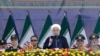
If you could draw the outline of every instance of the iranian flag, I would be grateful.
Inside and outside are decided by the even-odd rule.
[[[100,36],[100,12],[99,15],[95,28],[94,31],[94,33],[99,35]],[[98,45],[99,43],[100,45],[100,37],[99,39]]]
[[[23,30],[21,36],[20,42],[20,46],[23,47],[26,42],[30,42],[31,35],[32,37],[34,34],[31,22],[29,14],[26,16],[26,18],[24,24]]]
[[[18,36],[16,29],[14,20],[13,19],[12,15],[9,15],[8,21],[7,21],[6,25],[2,38],[2,40],[6,40],[7,43],[11,43],[11,39],[10,41],[11,35],[16,34]],[[19,39],[19,38],[18,37],[18,39]]]
[[[62,21],[61,26],[62,29],[60,33],[62,35],[65,37],[66,37],[67,43],[69,46],[70,48],[70,43],[71,39],[70,34],[69,30],[70,32],[69,25],[65,12],[64,14],[64,17]]]
[[[76,25],[74,29],[74,31],[71,38],[71,48],[75,43],[76,42],[75,39],[78,34],[82,34],[85,38],[85,45],[88,44],[88,39],[86,35],[86,34],[82,20],[82,18],[80,14],[79,13]]]
[[[40,36],[39,39],[39,47],[43,48],[43,46],[47,38],[52,35],[52,33],[50,29],[50,28],[52,24],[51,18],[49,14],[46,19],[45,23]]]

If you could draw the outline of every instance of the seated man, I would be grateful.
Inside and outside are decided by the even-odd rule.
[[[7,47],[6,45],[6,41],[4,40],[0,40],[0,51],[4,51]]]
[[[87,45],[84,44],[85,37],[82,35],[80,34],[76,36],[76,43],[77,44],[73,45],[74,50],[75,49],[81,50],[88,51]]]
[[[22,48],[18,45],[18,39],[16,35],[15,34],[11,36],[11,45],[13,45],[9,47],[4,51],[8,52],[13,51],[17,51]]]
[[[95,51],[100,50],[100,45],[98,43],[99,36],[95,34],[92,34],[92,36],[91,34],[89,38],[90,40],[89,48],[90,46],[94,52]]]
[[[48,49],[53,48],[69,48],[68,45],[67,41],[65,37],[60,35],[61,27],[59,24],[54,24],[51,26],[51,30],[53,34],[52,36],[48,37],[44,44],[43,48],[45,49],[48,48]]]
[[[30,50],[34,49],[39,48],[38,45],[38,37],[36,36],[32,36],[31,35],[30,42],[25,43],[24,49],[32,49]]]

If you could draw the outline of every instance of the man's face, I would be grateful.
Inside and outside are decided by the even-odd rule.
[[[2,44],[4,45],[0,45],[0,49],[5,49],[7,47],[6,44]]]
[[[83,46],[84,42],[84,40],[77,40],[77,42],[76,42],[78,46]]]
[[[13,46],[17,45],[18,43],[18,39],[12,39],[11,42]]]
[[[0,50],[2,47],[2,45],[0,45]]]
[[[52,29],[53,35],[59,35],[60,31],[58,27],[55,27]]]
[[[97,43],[98,41],[98,39],[96,38],[92,39],[91,40],[92,43]]]
[[[31,45],[36,46],[38,44],[38,40],[37,37],[33,37],[29,40],[31,41]]]

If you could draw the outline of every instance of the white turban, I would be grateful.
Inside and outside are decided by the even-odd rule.
[[[60,30],[61,30],[61,26],[58,24],[54,24],[51,26],[51,30],[54,30],[52,29],[56,27]]]

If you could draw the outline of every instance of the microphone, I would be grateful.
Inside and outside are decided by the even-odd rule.
[[[58,40],[58,35],[55,35],[56,41],[56,49],[58,47],[58,43],[59,39]]]

